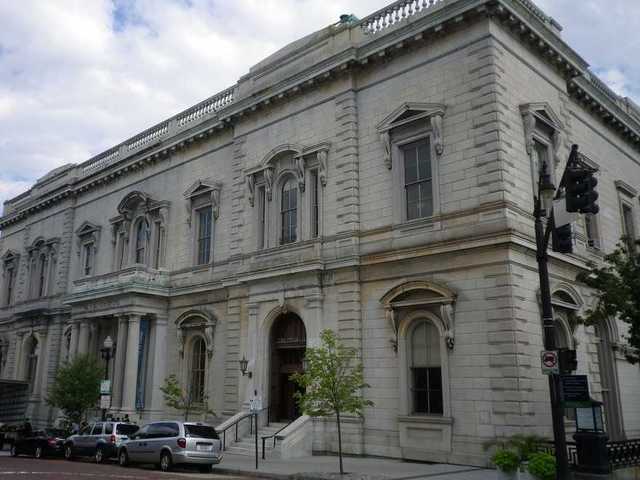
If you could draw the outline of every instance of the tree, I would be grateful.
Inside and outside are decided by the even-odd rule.
[[[166,405],[183,413],[184,421],[188,421],[188,417],[191,412],[214,414],[216,413],[206,407],[206,403],[208,399],[208,395],[203,395],[201,402],[195,398],[192,392],[182,387],[177,379],[176,375],[173,374],[166,378],[164,384],[160,389],[162,391]]]
[[[291,378],[302,388],[295,395],[301,410],[305,413],[312,416],[326,416],[335,414],[337,425],[340,474],[344,473],[343,466],[341,432],[341,415],[347,413],[362,416],[364,407],[373,406],[373,402],[362,397],[361,390],[370,387],[363,380],[363,367],[361,362],[356,362],[357,350],[341,344],[333,330],[323,330],[320,335],[321,345],[315,348],[307,347],[305,355],[306,365],[304,373],[295,373]]]
[[[78,355],[70,362],[58,368],[54,381],[47,398],[47,404],[61,409],[69,420],[74,423],[80,423],[88,409],[95,408],[100,397],[100,383],[102,379],[103,369],[97,359],[90,355]]]
[[[633,251],[629,251],[632,244],[623,241],[617,247],[615,251],[605,256],[603,266],[598,266],[592,262],[588,265],[591,270],[578,274],[577,279],[596,291],[596,301],[593,307],[586,311],[586,315],[582,319],[586,325],[595,325],[600,324],[608,319],[616,317],[630,326],[625,339],[631,348],[626,357],[633,364],[640,362],[640,255],[637,248]]]

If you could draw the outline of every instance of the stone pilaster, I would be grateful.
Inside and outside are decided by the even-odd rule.
[[[122,411],[126,413],[133,413],[135,409],[137,378],[138,360],[139,354],[138,345],[140,334],[140,327],[141,315],[137,314],[130,314],[128,321],[128,327],[125,365],[123,378],[122,399]]]
[[[164,398],[160,389],[163,385],[166,374],[166,365],[167,325],[167,318],[163,316],[156,316],[153,325],[153,347],[148,355],[153,356],[152,373],[151,404],[151,409],[159,414],[164,410]]]
[[[246,203],[245,196],[244,159],[245,158],[244,145],[246,141],[246,137],[245,136],[234,139],[232,163],[231,204],[231,219],[229,253],[232,257],[242,254],[242,244],[245,237],[244,224]]]
[[[227,303],[226,334],[226,344],[224,390],[224,411],[228,413],[235,413],[239,407],[238,403],[239,395],[239,369],[240,349],[241,327],[241,300],[230,296]]]
[[[112,405],[113,409],[119,409],[122,405],[122,393],[123,381],[125,373],[125,363],[127,347],[128,321],[128,317],[124,315],[117,317],[118,324],[115,357],[113,371]]]
[[[89,328],[90,328],[88,320],[82,320],[79,327],[78,343],[77,354],[82,355],[89,353]]]

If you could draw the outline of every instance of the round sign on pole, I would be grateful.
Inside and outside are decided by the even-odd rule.
[[[541,365],[542,373],[546,375],[559,374],[558,353],[557,351],[541,351]]]

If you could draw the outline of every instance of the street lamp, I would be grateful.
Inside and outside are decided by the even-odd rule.
[[[542,166],[540,174],[539,185],[539,194],[542,208],[544,211],[546,217],[551,210],[553,201],[556,191],[555,185],[553,183],[546,162]]]
[[[243,358],[239,361],[240,366],[240,370],[243,376],[247,376],[252,379],[252,372],[248,371],[247,372],[248,365],[248,361],[243,354]]]
[[[107,336],[104,341],[102,350],[100,350],[102,358],[105,360],[105,372],[104,379],[108,381],[109,377],[109,363],[112,357],[115,350],[114,343],[110,336]],[[102,420],[105,421],[106,419],[106,408],[102,408]]]

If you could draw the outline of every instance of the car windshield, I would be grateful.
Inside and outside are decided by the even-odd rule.
[[[135,425],[127,424],[118,424],[116,427],[116,434],[121,435],[125,435],[129,436],[138,431],[139,427]]]
[[[187,437],[195,437],[211,439],[217,439],[219,438],[217,433],[213,427],[204,425],[190,425],[186,424],[185,427],[185,432]]]

